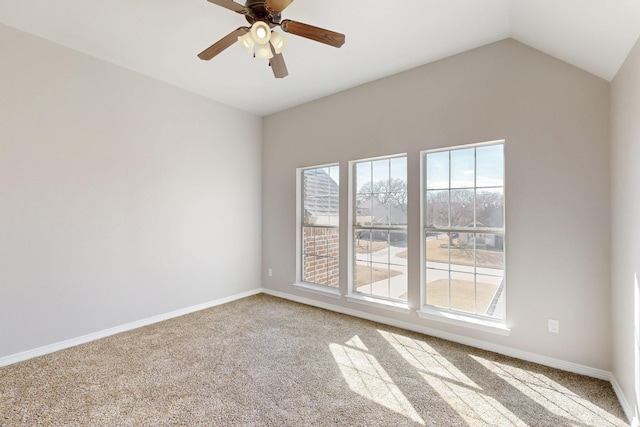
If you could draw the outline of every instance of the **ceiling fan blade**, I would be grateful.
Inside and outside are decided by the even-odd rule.
[[[240,27],[218,41],[200,53],[198,57],[203,60],[210,60],[233,44],[238,41],[238,37],[239,37],[245,34],[249,31],[249,27]]]
[[[289,75],[282,53],[276,54],[272,45],[271,49],[274,54],[273,58],[270,59],[269,64],[272,68],[275,78],[283,78]]]
[[[345,35],[328,30],[295,21],[287,20],[283,20],[280,25],[283,31],[319,42],[324,43],[339,48],[345,43]]]
[[[293,0],[266,0],[265,3],[265,7],[272,12],[279,13],[281,12],[293,2]]]
[[[231,10],[238,13],[245,14],[249,13],[249,9],[242,5],[231,0],[207,0],[212,3],[223,7]]]

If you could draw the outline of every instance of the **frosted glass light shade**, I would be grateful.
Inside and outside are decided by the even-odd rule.
[[[271,30],[268,24],[262,21],[257,21],[251,26],[250,33],[253,39],[257,44],[262,45],[268,44],[271,38]]]
[[[267,44],[259,44],[256,51],[256,57],[262,59],[269,59],[273,57],[273,55],[270,44],[266,43]]]
[[[276,54],[280,54],[283,51],[287,44],[288,40],[286,37],[274,31],[273,31],[271,35],[271,44],[272,44]]]
[[[252,37],[250,33],[245,34],[245,35],[238,37],[238,40],[240,44],[248,53],[252,54],[255,44],[255,42]]]

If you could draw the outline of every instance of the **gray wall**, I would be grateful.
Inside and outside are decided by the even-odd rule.
[[[634,414],[636,425],[640,425],[640,291],[638,281],[640,281],[640,74],[640,39],[612,83],[612,97],[611,118],[612,122],[611,167],[612,172],[611,189],[611,236],[612,242],[611,247],[613,338],[613,372],[619,383],[627,402],[628,407]]]
[[[260,288],[260,268],[261,202],[261,118],[235,110],[85,55],[0,25],[0,357],[6,356],[157,315]]]
[[[512,348],[604,370],[611,370],[610,340],[609,243],[609,83],[512,40],[506,40],[263,118],[263,286],[271,290],[366,312]],[[507,315],[512,332],[508,337],[420,319],[413,310],[409,316],[295,289],[295,216],[296,208],[295,169],[300,167],[340,162],[342,187],[347,187],[348,160],[408,152],[409,182],[409,303],[416,310],[420,305],[419,154],[421,150],[502,139],[506,139]],[[341,200],[341,292],[346,293],[347,200],[344,191]],[[559,319],[561,334],[547,333],[548,318]],[[267,277],[266,269],[273,268],[273,277]]]

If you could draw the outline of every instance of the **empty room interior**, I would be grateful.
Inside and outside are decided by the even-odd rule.
[[[640,425],[640,2],[628,0],[485,0],[362,2],[295,0],[112,2],[65,0],[58,2],[0,0],[0,425],[366,425]],[[612,401],[599,401],[600,387]]]

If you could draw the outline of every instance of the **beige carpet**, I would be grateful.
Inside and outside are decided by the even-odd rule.
[[[156,426],[169,425],[202,426],[409,426],[627,426],[621,408],[609,383],[536,365],[413,333],[263,295],[259,295],[0,369],[0,424],[4,426]]]

